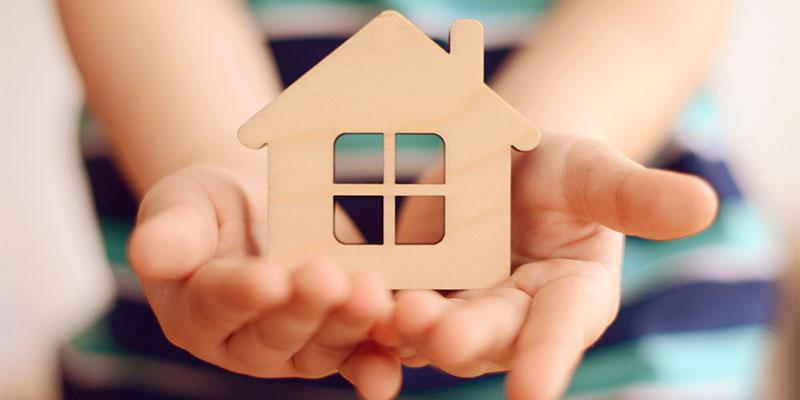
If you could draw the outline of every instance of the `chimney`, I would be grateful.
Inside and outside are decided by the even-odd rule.
[[[484,51],[484,41],[483,28],[481,24],[478,20],[470,19],[462,19],[455,22],[451,27],[449,35],[449,44],[451,57],[453,57],[459,67],[466,71],[467,75],[483,83]]]

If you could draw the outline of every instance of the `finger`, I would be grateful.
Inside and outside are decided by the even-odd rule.
[[[334,234],[338,241],[349,244],[365,244],[366,242],[362,233],[347,212],[338,201],[334,203]]]
[[[183,279],[214,256],[218,239],[218,224],[214,207],[200,184],[191,180],[174,176],[161,182],[148,192],[141,205],[137,224],[133,231],[129,245],[128,254],[131,265],[137,274],[145,283],[150,280],[174,280]]]
[[[358,347],[343,365],[341,371],[342,376],[353,384],[361,396],[367,399],[374,399],[379,400],[395,398],[399,392],[402,379],[401,365],[397,357],[385,348],[373,342],[365,342]]]
[[[263,372],[291,360],[292,356],[305,345],[321,326],[331,311],[340,306],[347,300],[350,290],[350,284],[345,274],[331,263],[319,262],[300,267],[292,273],[292,283],[294,291],[287,305],[279,309],[269,312],[232,335],[227,342],[227,349],[231,356],[243,363]]]
[[[391,309],[386,316],[377,320],[370,333],[370,339],[378,343],[388,347],[395,347],[403,345],[406,341],[396,328],[394,321],[394,311],[396,306],[393,302],[391,305]]]
[[[661,170],[643,168],[620,153],[598,143],[587,140],[578,140],[568,147],[564,156],[564,169],[563,176],[566,198],[574,211],[587,218],[624,233],[656,240],[672,239],[691,235],[707,227],[716,215],[717,201],[715,192],[706,182],[697,177]]]
[[[419,353],[417,348],[411,345],[406,344],[395,347],[392,347],[392,349],[396,355],[400,358],[407,358],[417,356]]]
[[[472,340],[472,334],[467,332],[453,332],[450,328],[458,325],[465,326],[460,318],[454,319],[454,323],[448,323],[448,327],[439,332],[440,321],[448,318],[449,314],[457,310],[469,301],[458,297],[445,298],[438,293],[433,291],[414,290],[401,292],[398,296],[395,317],[395,323],[399,332],[406,338],[410,345],[419,351],[419,355],[426,360],[430,360],[433,364],[451,374],[464,377],[472,377],[498,370],[498,366],[492,362],[474,359],[470,362],[462,362],[462,356],[457,354],[461,345],[476,347],[488,344],[480,342],[483,340],[479,333],[475,344],[466,342]],[[460,336],[471,336],[465,342]],[[455,344],[447,341],[453,340]],[[480,349],[472,351],[480,352]],[[437,336],[436,340],[431,338]]]
[[[437,321],[454,305],[463,300],[449,299],[445,298],[440,294],[434,291],[428,290],[406,290],[397,292],[396,299],[397,302],[395,310],[394,323],[399,333],[408,341],[413,345],[421,343],[426,339],[425,335],[432,326]]]
[[[378,274],[361,271],[353,274],[351,285],[352,289],[350,296],[346,303],[330,315],[315,336],[294,356],[294,364],[298,370],[311,375],[321,374],[334,370],[344,362],[358,343],[368,339],[370,331],[377,320],[387,315],[391,307],[391,300],[388,292],[384,287],[382,279]]]
[[[166,286],[164,295],[154,297],[152,303],[165,331],[171,339],[195,353],[209,353],[219,348],[227,339],[229,335],[261,313],[279,307],[288,301],[290,294],[290,285],[288,273],[282,269],[268,265],[261,260],[250,259],[246,260],[215,260],[198,269],[186,283]]]
[[[402,365],[413,368],[420,368],[429,365],[430,361],[426,358],[418,354],[415,355],[401,358]]]
[[[449,371],[463,370],[485,359],[496,361],[510,357],[510,350],[525,319],[530,297],[519,289],[507,287],[499,287],[452,308],[436,323],[429,329],[428,338],[419,351],[437,366]]]
[[[506,386],[509,399],[556,399],[565,390],[573,371],[585,349],[595,340],[612,321],[618,309],[618,280],[600,264],[585,262],[534,262],[536,267],[554,269],[572,266],[583,273],[561,277],[544,285],[535,293],[525,322],[518,338]]]

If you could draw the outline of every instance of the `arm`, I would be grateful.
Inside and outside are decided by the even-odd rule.
[[[637,161],[646,161],[664,140],[670,124],[702,79],[714,48],[720,40],[730,3],[724,0],[678,1],[601,0],[597,1],[563,0],[556,3],[533,40],[509,61],[492,85],[496,91],[545,132],[565,132],[591,137],[619,149]]]
[[[512,277],[495,288],[441,294],[430,291],[400,291],[393,321],[400,336],[419,352],[402,360],[411,366],[429,363],[458,376],[475,376],[507,369],[506,394],[513,399],[552,399],[561,397],[585,349],[598,339],[615,317],[619,307],[623,233],[653,240],[677,239],[700,231],[712,222],[718,205],[713,190],[699,179],[670,172],[644,168],[612,148],[585,137],[545,134],[536,150],[516,154],[512,175],[511,230]],[[557,4],[534,41],[513,57],[494,83],[495,90],[546,131],[576,133],[603,141],[639,160],[646,160],[662,141],[668,125],[701,78],[706,58],[722,26],[722,1],[689,2],[597,1],[565,0]],[[399,223],[410,235],[419,234],[428,209],[406,207]]]
[[[387,397],[398,389],[400,378],[399,361],[382,347],[367,343],[372,326],[390,312],[391,301],[380,280],[370,273],[348,274],[328,262],[312,261],[289,269],[266,260],[262,247],[266,225],[266,151],[252,151],[239,144],[235,134],[239,126],[281,90],[258,33],[236,1],[161,1],[152,0],[109,2],[98,0],[59,2],[65,30],[85,85],[92,109],[103,125],[118,163],[143,199],[127,255],[164,332],[170,341],[201,359],[233,371],[260,377],[319,377],[338,372],[351,381],[365,397]]]
[[[162,2],[151,0],[110,3],[98,0],[80,1],[60,0],[60,7],[64,28],[83,79],[91,109],[102,123],[117,161],[136,190],[142,194],[162,177],[183,167],[197,163],[216,163],[255,171],[266,166],[265,153],[247,150],[237,141],[235,133],[239,125],[271,100],[281,89],[271,60],[265,51],[261,37],[237,1],[209,1],[199,2],[184,0]]]

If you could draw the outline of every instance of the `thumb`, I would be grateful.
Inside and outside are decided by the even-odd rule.
[[[190,275],[194,270],[214,256],[218,239],[218,228],[215,210],[207,194],[199,182],[175,174],[161,181],[146,194],[141,204],[137,221],[128,246],[128,258],[133,269],[142,280],[169,280],[182,279]]]
[[[716,194],[709,184],[697,177],[663,170],[645,168],[628,159],[620,153],[591,142],[587,141],[570,147],[564,168],[566,198],[577,213],[622,233],[655,240],[674,239],[694,234],[706,228],[715,218],[718,202]]]

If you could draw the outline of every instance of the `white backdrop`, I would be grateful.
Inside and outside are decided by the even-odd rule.
[[[97,313],[110,297],[111,285],[83,174],[76,133],[81,97],[78,83],[63,42],[52,1],[41,0],[29,1],[0,0],[0,68],[2,72],[0,94],[0,238],[0,399],[44,399],[53,395],[55,350],[59,341]]]

